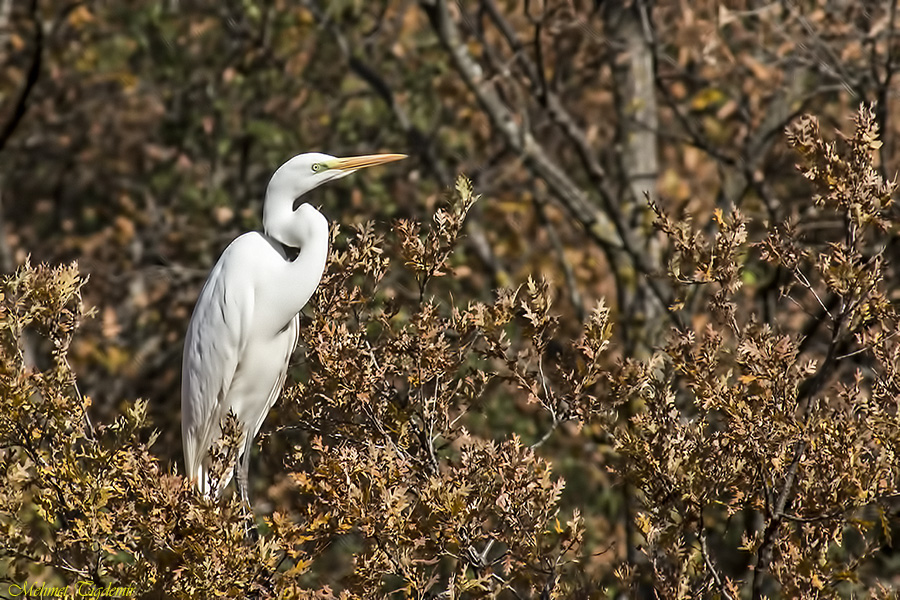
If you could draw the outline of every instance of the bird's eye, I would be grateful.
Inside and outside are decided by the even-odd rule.
[[[320,171],[322,166],[321,165],[320,163],[314,163],[311,168],[312,168],[312,171],[316,173]]]

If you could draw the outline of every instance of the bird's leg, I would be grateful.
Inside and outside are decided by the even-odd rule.
[[[247,510],[249,510],[250,506],[248,492],[249,466],[249,453],[245,447],[245,450],[238,459],[235,468],[235,477],[241,500]]]
[[[249,501],[249,468],[250,444],[246,444],[235,466],[235,477],[243,508],[244,508],[246,521],[245,530],[246,537],[254,540],[258,538],[258,534],[252,507]]]

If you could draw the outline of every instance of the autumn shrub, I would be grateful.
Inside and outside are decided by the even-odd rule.
[[[36,575],[70,586],[85,580],[100,588],[112,582],[133,587],[141,594],[305,597],[326,594],[327,586],[314,593],[315,558],[340,536],[356,539],[352,571],[341,583],[344,593],[372,597],[393,593],[415,598],[445,590],[472,596],[494,595],[508,589],[527,594],[556,589],[563,574],[574,565],[583,528],[578,514],[560,517],[558,502],[564,484],[544,458],[514,435],[496,440],[471,435],[464,425],[467,412],[482,410],[490,384],[521,391],[554,415],[553,424],[586,416],[592,401],[589,392],[598,379],[597,361],[610,335],[607,309],[600,304],[572,355],[579,358],[568,369],[545,373],[541,357],[553,331],[549,285],[532,281],[522,289],[501,291],[494,303],[456,306],[428,295],[428,282],[449,272],[448,259],[460,234],[466,213],[476,198],[467,180],[460,179],[452,206],[437,211],[430,227],[407,221],[398,223],[390,243],[367,224],[338,239],[310,320],[301,330],[309,379],[288,389],[282,402],[305,437],[284,461],[290,481],[281,510],[261,516],[257,535],[250,534],[237,500],[211,501],[199,497],[178,473],[162,468],[150,451],[156,435],[146,421],[146,402],[130,404],[115,423],[92,426],[88,417],[89,399],[80,396],[65,350],[85,314],[79,291],[86,282],[75,267],[26,266],[4,282],[2,446],[4,489],[0,508],[5,536],[1,547],[3,580],[16,584]],[[382,297],[378,286],[391,264],[384,249],[392,244],[417,288],[408,303]],[[42,371],[28,361],[23,350],[29,330],[40,334],[52,344],[52,364]],[[513,328],[527,334],[514,349],[509,333]],[[215,454],[225,461],[229,450],[221,444]]]
[[[126,404],[112,423],[91,423],[88,398],[81,395],[65,354],[80,323],[89,316],[80,297],[87,280],[74,266],[25,266],[3,281],[0,320],[0,576],[5,585],[39,580],[55,585],[132,586],[140,597],[602,598],[622,593],[650,597],[835,597],[869,588],[873,595],[891,593],[876,569],[895,526],[898,474],[900,355],[888,257],[895,230],[891,215],[894,184],[881,179],[872,160],[879,141],[870,108],[862,108],[853,135],[837,144],[823,141],[813,117],[798,119],[786,136],[802,159],[802,172],[818,191],[799,215],[804,219],[841,219],[832,237],[811,239],[798,230],[798,221],[754,225],[738,209],[717,210],[709,227],[698,228],[654,205],[657,226],[668,243],[669,276],[679,293],[669,310],[678,323],[647,357],[629,356],[614,347],[610,308],[598,301],[576,337],[560,334],[550,284],[536,276],[517,289],[495,289],[493,302],[462,301],[439,285],[454,273],[454,253],[476,195],[465,177],[428,224],[400,219],[387,231],[375,223],[333,229],[330,265],[301,327],[297,383],[287,387],[262,452],[281,453],[282,471],[255,493],[256,523],[250,526],[237,499],[213,501],[198,496],[175,468],[160,464],[152,449],[156,438],[143,401]],[[606,574],[591,564],[603,549],[585,543],[585,514],[591,499],[573,496],[574,510],[560,509],[565,483],[541,451],[550,439],[587,437],[585,426],[602,431],[614,450],[619,481],[636,491],[634,519],[641,556]],[[486,431],[481,416],[513,407],[535,410],[546,430],[527,439],[514,429]],[[761,311],[752,297],[763,284],[781,286],[777,304]],[[215,451],[227,468],[228,435]]]
[[[897,184],[880,177],[874,157],[880,143],[872,107],[860,107],[853,135],[832,143],[823,140],[815,118],[802,116],[787,129],[787,141],[801,156],[800,170],[815,192],[793,220],[767,224],[760,239],[748,240],[748,219],[737,209],[715,212],[709,233],[669,218],[657,208],[658,225],[671,243],[670,277],[682,284],[680,303],[690,307],[691,327],[675,331],[649,362],[630,363],[612,376],[611,401],[639,397],[643,409],[615,434],[624,477],[640,491],[641,506],[636,515],[654,588],[665,598],[702,592],[713,597],[831,597],[870,590],[877,597],[897,593],[880,571],[897,522],[900,433],[900,346],[897,339],[896,272],[889,266],[896,235],[896,218],[892,200]],[[778,301],[770,307],[755,300],[767,277],[779,287]],[[800,226],[820,223],[826,232],[813,237]]]

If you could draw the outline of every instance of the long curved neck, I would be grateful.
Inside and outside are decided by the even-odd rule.
[[[325,269],[328,254],[329,238],[329,225],[324,215],[308,204],[302,204],[297,210],[293,210],[294,198],[292,194],[282,194],[270,184],[264,206],[263,224],[266,234],[274,241],[300,251],[293,260],[285,258],[284,273],[273,290],[277,297],[268,304],[277,315],[273,315],[277,322],[287,325],[303,308],[317,288]]]
[[[305,269],[308,277],[316,279],[313,288],[317,286],[325,267],[328,253],[330,233],[327,219],[318,211],[309,205],[305,204],[293,213],[295,220],[302,219],[306,230],[303,241],[298,248],[300,252],[295,259],[290,262],[298,268]]]
[[[276,173],[269,182],[263,206],[263,227],[266,234],[285,245],[300,248],[298,232],[293,231],[295,224],[295,213],[293,206],[295,198],[287,182]]]
[[[305,306],[317,288],[325,269],[328,255],[329,243],[329,226],[325,217],[309,205],[304,205],[302,209],[293,214],[304,212],[304,223],[308,228],[305,238],[297,256],[292,260],[287,261],[287,281],[283,282],[284,287],[291,290],[290,296],[296,306],[291,309],[291,318]]]

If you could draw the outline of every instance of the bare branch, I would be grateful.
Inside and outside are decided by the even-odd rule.
[[[526,126],[517,124],[514,113],[507,107],[468,50],[448,10],[446,0],[420,0],[420,5],[426,13],[441,42],[450,55],[455,67],[488,115],[494,127],[532,173],[546,182],[553,194],[607,255],[614,265],[615,250],[624,250],[636,269],[645,276],[643,282],[675,326],[681,327],[680,319],[668,309],[671,304],[671,294],[666,291],[653,279],[656,269],[648,265],[642,246],[633,241],[611,194],[602,185],[605,174],[579,127],[550,90],[546,91],[545,106],[549,115],[574,144],[603,201],[604,211],[596,209],[585,192],[571,179],[565,170],[554,163]],[[492,3],[488,1],[483,4],[496,21],[513,49],[521,49],[521,45],[495,9],[491,13]],[[540,79],[534,66],[520,50],[515,55],[525,66],[536,89],[540,91]]]
[[[0,129],[0,152],[2,152],[6,145],[27,111],[29,96],[38,80],[41,68],[44,42],[42,25],[39,18],[37,0],[31,0],[29,7],[29,15],[33,28],[33,47],[31,60],[23,83],[10,115]]]
[[[622,248],[622,244],[609,218],[602,212],[593,207],[585,194],[569,177],[566,172],[552,161],[530,131],[518,125],[513,114],[493,88],[491,82],[483,77],[481,68],[474,60],[460,37],[456,24],[450,16],[445,0],[420,0],[420,5],[426,13],[441,42],[449,53],[455,67],[487,113],[496,130],[502,135],[506,144],[516,152],[531,171],[546,182],[566,208],[585,228],[594,240],[607,250]]]

